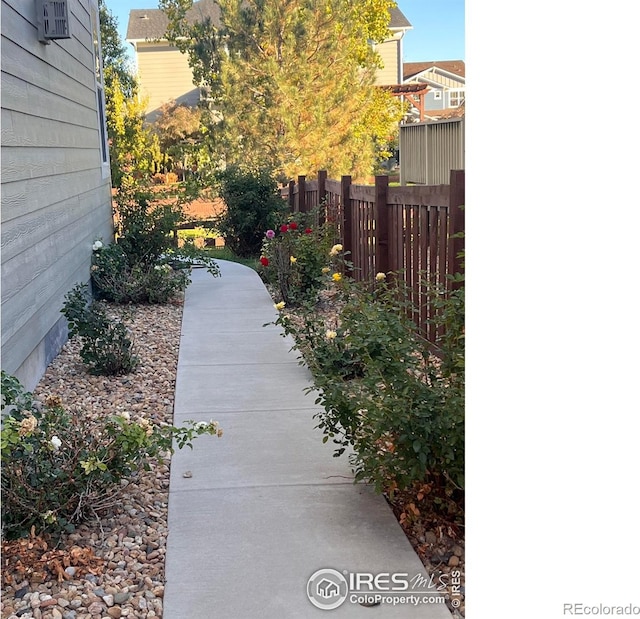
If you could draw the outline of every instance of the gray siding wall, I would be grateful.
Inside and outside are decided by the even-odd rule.
[[[425,97],[425,110],[441,110],[445,109],[446,95],[445,90],[439,90],[440,94],[440,99],[438,100],[435,99],[435,94],[436,90],[437,89],[433,88],[428,91]]]
[[[35,1],[1,0],[1,88],[2,155],[1,160],[1,256],[2,369],[17,376],[29,390],[34,388],[51,360],[59,351],[67,336],[66,323],[60,312],[65,295],[76,283],[89,281],[92,244],[99,237],[108,242],[113,235],[109,170],[102,162],[94,74],[93,42],[90,24],[90,0],[69,0],[71,39],[52,41],[48,46],[38,41]]]

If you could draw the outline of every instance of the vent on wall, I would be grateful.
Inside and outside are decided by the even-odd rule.
[[[38,21],[39,39],[42,42],[47,43],[51,40],[60,39],[67,39],[71,38],[69,30],[68,0],[36,0]]]

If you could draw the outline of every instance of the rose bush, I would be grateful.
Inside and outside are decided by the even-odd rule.
[[[319,219],[318,211],[307,214],[297,213],[288,217],[287,221],[279,226],[276,233],[272,228],[265,231],[261,252],[259,273],[265,282],[275,288],[280,299],[290,305],[299,305],[313,300],[318,291],[324,285],[323,268],[328,264],[328,250],[335,235],[335,228],[332,224],[313,225]]]
[[[1,472],[2,501],[1,506],[3,533],[10,537],[25,535],[34,527],[36,531],[60,532],[73,530],[75,524],[116,504],[123,486],[120,482],[149,467],[152,461],[167,456],[174,451],[174,441],[178,448],[192,447],[193,438],[205,434],[222,437],[222,430],[216,422],[186,422],[186,426],[158,425],[143,417],[137,417],[127,412],[93,421],[79,411],[67,411],[57,395],[49,395],[44,402],[36,401],[31,393],[27,392],[16,378],[2,371],[2,410],[6,411],[2,419],[0,447],[3,464]]]
[[[350,448],[352,465],[357,479],[373,483],[377,490],[392,497],[395,491],[413,488],[431,488],[437,496],[434,501],[459,501],[464,487],[464,287],[451,291],[430,287],[431,304],[435,311],[430,320],[437,326],[439,357],[431,355],[429,344],[421,338],[411,317],[415,311],[400,277],[387,278],[387,274],[378,273],[372,282],[355,282],[341,274],[342,247],[336,244],[328,252],[333,262],[326,272],[327,281],[333,290],[331,298],[338,310],[329,321],[311,305],[280,313],[276,321],[295,341],[313,375],[315,388],[320,394],[317,400],[325,409],[316,416],[325,441],[333,440],[337,457]],[[462,283],[463,275],[455,277]]]

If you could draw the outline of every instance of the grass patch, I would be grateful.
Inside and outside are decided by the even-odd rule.
[[[206,248],[206,250],[214,259],[225,260],[242,264],[255,270],[257,270],[258,264],[258,258],[242,258],[237,256],[227,247],[219,247],[217,248]]]
[[[194,239],[198,238],[209,239],[216,239],[219,235],[217,232],[208,228],[199,227],[192,229],[178,230],[178,238],[183,239]]]

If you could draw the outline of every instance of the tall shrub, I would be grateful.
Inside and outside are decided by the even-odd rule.
[[[217,219],[215,225],[228,247],[239,257],[257,257],[260,253],[265,231],[275,227],[281,214],[285,212],[287,205],[280,195],[277,183],[272,173],[266,169],[248,170],[234,165],[218,173],[219,193],[226,205],[226,209]]]

